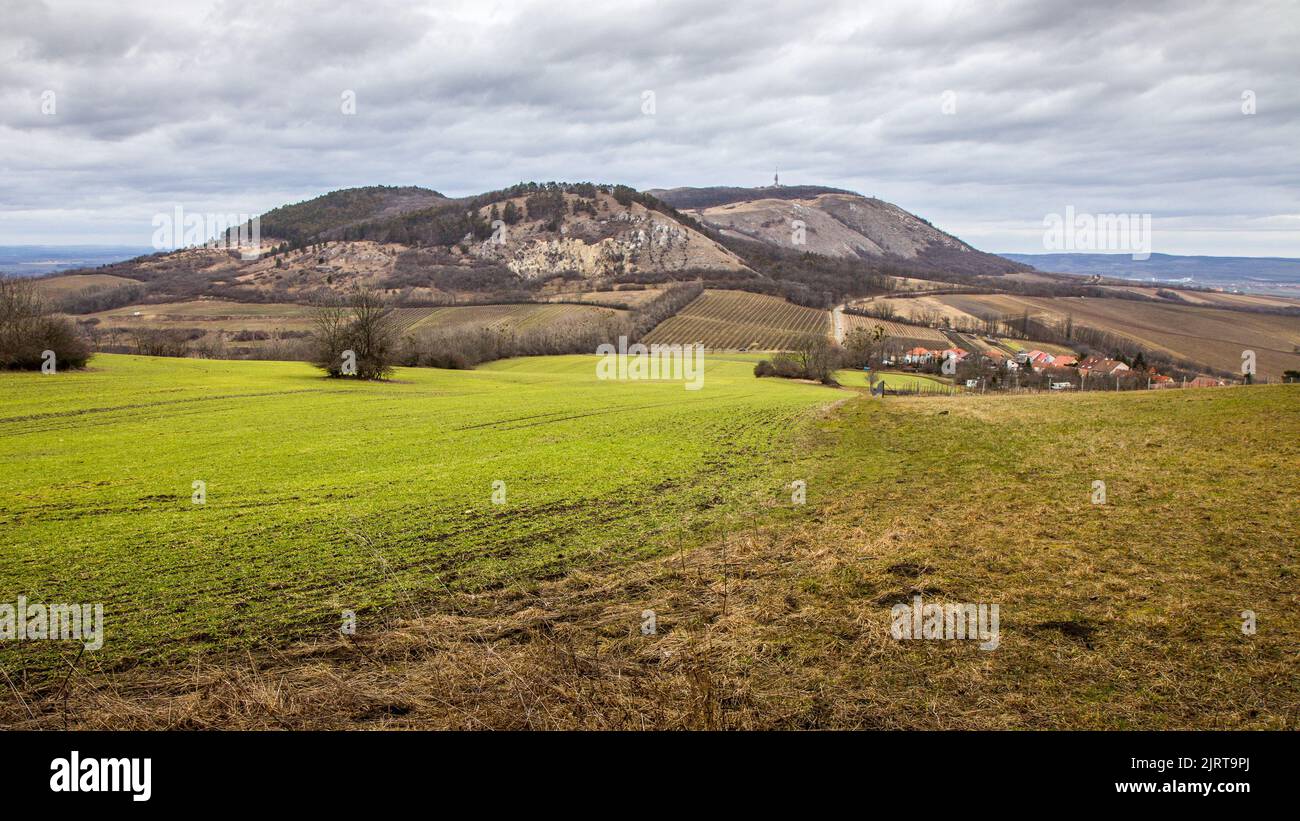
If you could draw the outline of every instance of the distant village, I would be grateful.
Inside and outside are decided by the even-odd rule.
[[[1134,360],[1126,361],[1093,355],[1080,360],[1073,354],[1056,354],[1036,349],[1012,353],[994,349],[974,353],[958,347],[937,350],[917,346],[910,349],[900,356],[881,361],[884,366],[953,377],[956,384],[975,390],[1047,389],[1052,390],[1125,390],[1223,386],[1231,383],[1224,379],[1204,374],[1179,379],[1159,372],[1156,367],[1145,363],[1140,353]]]

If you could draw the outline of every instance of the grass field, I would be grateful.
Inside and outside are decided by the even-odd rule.
[[[872,399],[801,383],[751,378],[753,356],[712,357],[704,390],[686,393],[678,383],[595,383],[590,356],[511,360],[474,372],[400,371],[396,383],[364,385],[323,380],[299,364],[100,357],[90,372],[53,377],[0,373],[0,494],[6,562],[0,568],[0,601],[104,601],[108,641],[71,676],[66,714],[59,683],[76,653],[64,643],[28,642],[0,646],[0,726],[96,727],[1297,728],[1300,546],[1300,385],[1049,396]],[[963,641],[894,641],[889,608],[919,594],[928,602],[983,602],[1001,607],[1001,645],[991,652]],[[343,609],[360,611],[356,637],[336,635]],[[806,479],[807,505],[791,505],[788,483]],[[191,504],[191,481],[208,481],[207,505]],[[492,480],[507,481],[507,505],[490,504]],[[1242,633],[1242,610],[1258,614],[1258,633]],[[642,633],[645,610],[657,613],[657,632]],[[1096,480],[1106,482],[1106,504],[1090,500]]]
[[[885,383],[886,389],[897,390],[918,390],[922,391],[933,390],[952,390],[952,384],[932,375],[900,372],[883,371],[877,373],[878,378]],[[859,370],[839,370],[834,373],[834,378],[844,387],[869,388],[866,372]]]
[[[661,323],[642,340],[648,344],[688,344],[701,343],[709,350],[777,350],[790,348],[807,335],[830,335],[830,312],[797,305],[776,297],[740,291],[707,290],[677,314]]]
[[[1076,356],[1075,352],[1071,348],[1058,344],[1002,337],[997,337],[1003,348],[1017,353],[1027,351],[1039,350],[1057,356]]]
[[[111,638],[97,660],[107,664],[176,659],[198,650],[265,645],[329,632],[345,608],[362,612],[460,589],[482,589],[603,559],[625,560],[655,552],[669,533],[698,528],[753,494],[770,499],[790,479],[779,470],[796,457],[787,433],[797,420],[839,397],[833,390],[778,380],[755,380],[749,360],[710,362],[701,391],[685,391],[681,382],[596,382],[593,356],[504,361],[473,372],[401,369],[391,384],[362,384],[322,378],[306,364],[227,362],[100,355],[87,372],[58,375],[0,374],[0,518],[5,538],[0,597],[104,603]],[[0,660],[36,671],[59,666],[57,646],[47,641],[0,646]],[[191,503],[193,481],[207,482],[207,504]],[[494,480],[506,482],[508,504],[491,503]]]

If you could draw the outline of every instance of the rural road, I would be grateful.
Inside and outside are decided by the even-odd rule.
[[[844,343],[845,335],[843,317],[843,312],[844,304],[839,304],[832,310],[834,339],[836,343],[841,345]]]

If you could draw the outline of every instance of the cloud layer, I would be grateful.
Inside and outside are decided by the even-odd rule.
[[[0,48],[0,244],[106,242],[148,245],[153,215],[179,203],[192,212],[256,213],[338,188],[379,183],[426,185],[450,195],[476,193],[524,180],[590,180],[648,187],[766,183],[778,167],[783,181],[846,187],[890,200],[987,250],[1042,252],[1043,218],[1070,205],[1080,212],[1153,214],[1156,252],[1300,256],[1300,13],[1292,3],[990,3],[897,2],[796,4],[773,2],[522,3],[162,2],[158,4],[8,0]],[[345,92],[355,95],[355,114],[343,113]],[[1254,114],[1243,113],[1245,93],[1253,95]]]

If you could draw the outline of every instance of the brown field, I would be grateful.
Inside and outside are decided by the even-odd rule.
[[[88,315],[82,318],[99,319],[101,328],[128,328],[145,327],[168,328],[203,328],[211,331],[270,330],[280,329],[306,330],[311,328],[311,307],[302,305],[281,303],[240,303],[221,300],[196,300],[184,302],[128,306]]]
[[[579,302],[609,305],[626,305],[632,308],[637,308],[651,301],[661,295],[665,288],[647,288],[640,290],[591,291],[563,292],[547,295],[544,299],[551,302]]]
[[[99,319],[98,329],[105,331],[145,328],[176,329],[200,329],[208,332],[209,336],[247,331],[309,331],[313,328],[312,307],[304,305],[281,303],[239,303],[221,300],[197,300],[185,302],[130,306],[89,315],[78,319]],[[619,315],[625,312],[601,307],[566,304],[532,304],[396,308],[394,313],[400,333],[429,328],[486,328],[500,331],[564,325]],[[258,347],[260,340],[250,340],[246,343]]]
[[[794,346],[800,338],[810,335],[829,335],[831,331],[830,312],[797,305],[776,297],[746,292],[723,290],[707,290],[678,313],[658,325],[643,341],[648,344],[687,344],[702,343],[707,349],[726,350],[748,349],[755,350],[777,350]]]
[[[951,283],[908,277],[889,276],[888,279],[896,290],[901,291],[924,291],[952,287]]]
[[[980,317],[960,309],[945,301],[956,295],[924,296],[908,298],[887,298],[870,300],[872,306],[889,306],[893,308],[897,317],[902,321],[951,323],[959,321],[978,322]]]
[[[1121,335],[1151,350],[1164,353],[1178,360],[1187,360],[1225,371],[1240,371],[1243,350],[1255,350],[1259,375],[1276,379],[1287,369],[1300,369],[1300,318],[1271,314],[1246,313],[1215,308],[1153,303],[1120,299],[1023,297],[1008,295],[977,295],[957,294],[928,298],[947,306],[954,315],[958,312],[977,317],[996,315],[1015,317],[1028,310],[1032,317],[1059,322],[1072,315],[1075,325],[1091,327]]]
[[[899,344],[907,348],[916,347],[924,347],[930,349],[943,349],[950,345],[948,338],[937,329],[844,313],[844,331],[846,335],[858,327],[873,328],[879,326],[884,328],[888,340]]]
[[[1207,291],[1175,290],[1175,292],[1184,303],[1208,307],[1235,308],[1293,308],[1300,307],[1300,299],[1282,296],[1261,294],[1239,294]],[[1166,289],[1141,286],[1107,286],[1107,290],[1119,291],[1133,293],[1152,299],[1164,300],[1157,295],[1157,291]]]
[[[32,282],[44,298],[50,300],[58,300],[75,293],[90,289],[107,291],[126,286],[140,284],[137,280],[106,274],[80,274],[34,279]]]
[[[422,330],[432,328],[484,328],[496,331],[521,330],[577,324],[600,318],[608,318],[624,314],[621,310],[592,306],[568,304],[546,304],[524,303],[514,304],[398,309],[413,316],[423,314],[405,326],[405,330]]]

